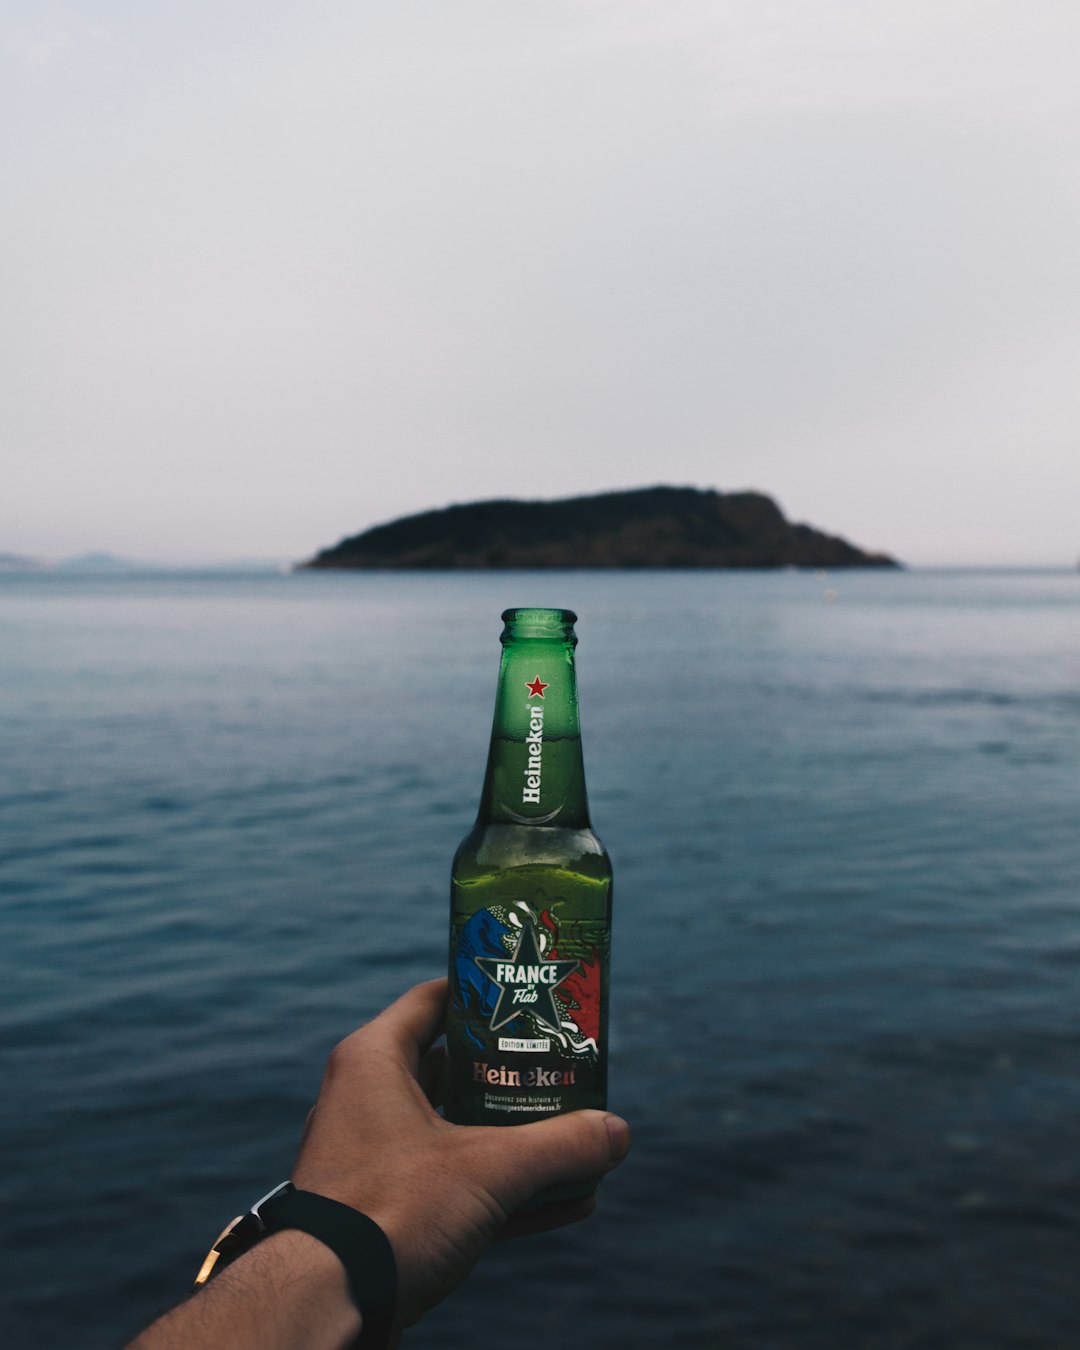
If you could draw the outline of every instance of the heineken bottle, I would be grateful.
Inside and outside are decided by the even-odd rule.
[[[574,1109],[606,1106],[606,1039],[611,902],[611,861],[590,826],[583,769],[574,663],[576,615],[568,610],[523,608],[504,611],[503,649],[490,747],[478,818],[453,858],[445,1114],[453,1122],[468,1124],[518,1124]]]

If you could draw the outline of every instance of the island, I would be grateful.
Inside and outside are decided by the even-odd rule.
[[[758,491],[722,492],[691,487],[657,486],[555,500],[490,500],[427,511],[370,528],[323,550],[300,566],[309,569],[483,569],[804,568],[899,567],[899,562],[884,553],[864,551],[842,538],[788,520],[772,498]]]
[[[12,552],[0,552],[0,572],[10,572],[21,573],[31,571],[35,572],[43,569],[45,565],[41,560]]]

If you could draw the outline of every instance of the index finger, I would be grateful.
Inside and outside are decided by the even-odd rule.
[[[421,1059],[443,1030],[449,981],[444,977],[416,985],[391,1004],[360,1032],[370,1045],[397,1051],[405,1060],[414,1074]]]

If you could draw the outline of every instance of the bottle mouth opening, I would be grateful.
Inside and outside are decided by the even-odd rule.
[[[500,615],[504,624],[503,640],[518,638],[529,638],[568,641],[576,641],[572,625],[577,621],[576,613],[568,609],[530,608],[509,608]]]

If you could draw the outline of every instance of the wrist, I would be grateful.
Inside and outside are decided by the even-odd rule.
[[[224,1283],[231,1274],[257,1285],[273,1303],[281,1320],[278,1324],[292,1326],[292,1332],[281,1336],[281,1345],[315,1345],[335,1348],[353,1345],[361,1331],[361,1316],[353,1300],[345,1269],[337,1255],[320,1240],[297,1228],[270,1234],[221,1274],[220,1282]]]
[[[364,1332],[364,1350],[385,1350],[393,1330],[397,1296],[396,1260],[390,1242],[377,1223],[353,1207],[319,1193],[298,1190],[293,1182],[285,1181],[261,1198],[247,1213],[236,1217],[222,1232],[208,1254],[196,1278],[197,1288],[228,1272],[248,1255],[242,1269],[245,1277],[256,1273],[264,1283],[267,1277],[254,1253],[266,1249],[272,1237],[294,1233],[309,1239],[306,1243],[273,1244],[269,1260],[272,1276],[307,1308],[312,1300],[303,1291],[314,1283],[316,1301],[320,1286],[330,1277],[331,1319],[336,1329],[342,1318],[333,1315],[342,1276],[350,1305],[357,1315],[352,1345],[360,1329]],[[243,1299],[245,1291],[238,1281],[230,1281],[227,1287]],[[282,1266],[282,1257],[291,1257],[296,1266]]]
[[[190,1350],[194,1346],[227,1346],[232,1350],[341,1350],[354,1344],[361,1328],[361,1318],[351,1298],[344,1266],[323,1243],[301,1231],[290,1230],[270,1235],[248,1251],[238,1256],[194,1297],[172,1309],[139,1336],[127,1350]]]

